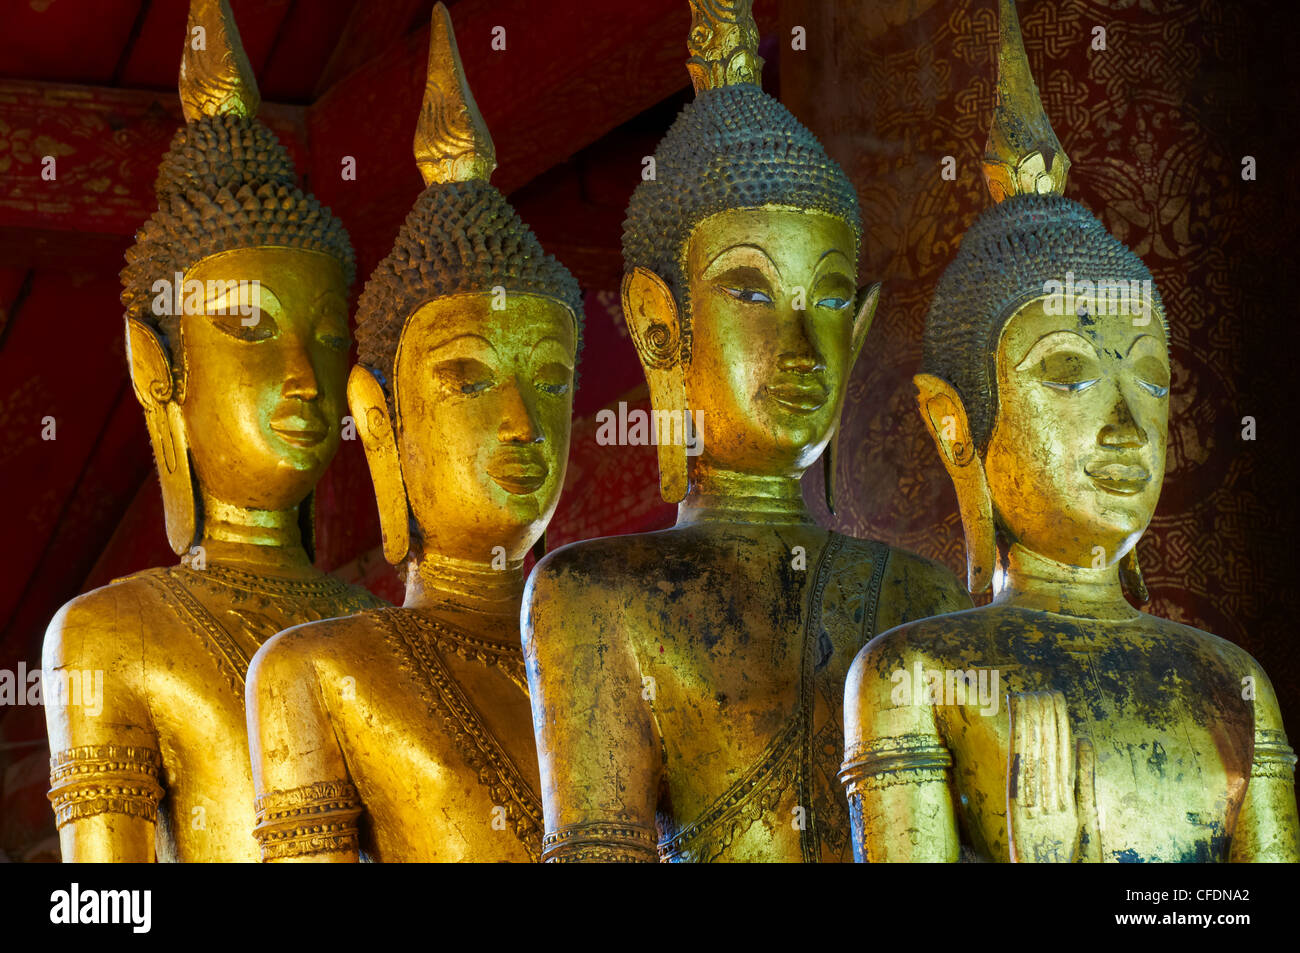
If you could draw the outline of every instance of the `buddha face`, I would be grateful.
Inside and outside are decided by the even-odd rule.
[[[198,480],[204,492],[225,503],[257,509],[285,509],[299,504],[311,491],[338,448],[345,398],[349,345],[345,275],[342,265],[331,255],[297,249],[258,247],[234,250],[200,260],[185,273],[186,286],[193,280],[203,284],[203,314],[188,310],[181,320],[181,353],[186,390],[182,410]],[[225,284],[232,281],[249,283],[242,302],[250,314],[241,313],[240,292]]]
[[[509,559],[520,559],[543,532],[554,511],[563,484],[569,444],[576,337],[575,320],[568,308],[552,298],[528,294],[509,294],[502,310],[493,310],[493,295],[460,293],[425,303],[408,319],[395,360],[394,387],[398,419],[398,451],[408,499],[427,550],[479,562],[492,560],[494,547],[503,546]]]
[[[846,223],[828,215],[774,207],[721,211],[702,221],[691,233],[686,252],[692,346],[685,381],[687,408],[704,416],[703,460],[710,466],[742,473],[797,476],[816,460],[833,434],[851,367],[856,277],[854,233]]]
[[[1011,536],[1033,552],[1065,564],[1084,567],[1113,564],[1136,544],[1152,517],[1164,475],[1170,370],[1165,332],[1156,316],[1137,326],[1129,315],[1047,314],[1042,300],[1026,305],[1005,324],[997,350],[997,414],[985,461],[989,488],[998,519]]]

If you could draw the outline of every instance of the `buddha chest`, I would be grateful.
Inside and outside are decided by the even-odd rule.
[[[160,782],[166,794],[158,809],[157,850],[159,861],[257,860],[258,852],[253,837],[253,792],[244,704],[244,683],[252,653],[276,632],[299,623],[348,614],[378,602],[367,594],[326,577],[316,582],[274,580],[214,565],[200,571],[177,568],[146,571],[121,583],[145,588],[143,684],[161,757]]]
[[[709,559],[670,554],[666,558],[680,561],[662,575],[656,591],[624,620],[640,667],[642,698],[653,712],[665,753],[663,789],[659,802],[660,854],[663,860],[805,861],[848,860],[847,809],[835,779],[842,753],[843,680],[855,654],[872,634],[875,604],[888,548],[814,529],[815,536],[802,529],[789,538],[736,535],[711,541]]]
[[[542,829],[538,768],[521,649],[496,633],[487,638],[434,622],[398,608],[380,613],[373,637],[374,650],[336,667],[355,678],[355,695],[333,713],[350,774],[364,808],[361,823],[361,849],[373,860],[388,862],[415,861],[527,862],[539,860]]]
[[[1181,626],[1144,616],[1132,624],[1069,624],[1042,613],[1035,624],[1014,618],[973,641],[958,639],[964,649],[940,657],[939,670],[958,672],[958,679],[948,678],[935,707],[941,732],[952,755],[956,805],[965,843],[985,859],[1007,860],[1006,787],[1010,726],[1005,700],[1008,693],[1058,691],[1065,695],[1073,738],[1091,738],[1095,754],[1095,792],[1103,860],[1113,862],[1225,861],[1250,772],[1253,747],[1253,718],[1249,702],[1242,700],[1242,677],[1225,654]],[[983,706],[946,697],[947,687],[971,670],[998,684]]]

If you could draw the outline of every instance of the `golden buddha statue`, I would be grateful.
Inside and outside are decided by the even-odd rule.
[[[466,83],[445,6],[434,6],[426,90],[415,138],[415,154],[426,183],[390,254],[373,272],[358,305],[359,362],[349,380],[349,402],[371,467],[387,559],[407,572],[403,606],[298,626],[271,639],[253,661],[248,684],[248,717],[262,858],[278,861],[453,861],[537,861],[541,854],[542,808],[519,625],[526,553],[542,538],[563,487],[571,425],[573,379],[581,328],[581,298],[575,280],[541,245],[488,178],[496,164],[491,141]]]
[[[573,543],[547,556],[531,575],[523,626],[546,819],[546,861],[836,861],[849,859],[847,805],[838,787],[843,679],[854,655],[880,629],[971,604],[953,576],[935,563],[875,541],[845,537],[815,524],[802,498],[800,477],[833,442],[849,376],[873,316],[879,286],[857,294],[859,214],[853,187],[813,136],[759,86],[758,35],[749,2],[693,1],[689,68],[698,96],[681,113],[654,155],[654,172],[634,192],[625,229],[623,303],[626,322],[647,375],[655,415],[662,494],[679,505],[677,524],[669,530]]]
[[[1300,852],[1293,774],[1295,762],[1268,678],[1248,653],[1213,635],[1135,610],[1123,594],[1146,601],[1134,547],[1153,516],[1165,467],[1170,378],[1169,339],[1163,303],[1145,265],[1082,206],[1062,196],[1068,162],[1046,119],[1025,55],[1013,0],[1002,0],[998,99],[983,169],[996,205],[975,221],[939,282],[925,329],[924,372],[916,377],[920,410],[955,487],[965,532],[971,592],[996,584],[991,605],[900,626],[872,640],[855,661],[846,686],[844,783],[851,805],[855,857],[861,861],[956,861],[1085,862],[1298,860]]]
[[[264,641],[288,625],[378,606],[380,601],[315,569],[308,554],[312,489],[339,446],[349,345],[347,298],[354,263],[344,228],[314,198],[298,190],[291,160],[273,134],[255,118],[259,98],[226,1],[194,0],[179,83],[186,123],[171,143],[156,184],[160,208],[139,231],[122,276],[131,380],[145,414],[163,495],[167,535],[182,565],[148,570],[79,596],[61,609],[48,628],[42,661],[47,677],[103,671],[102,711],[80,704],[77,693],[46,701],[53,803],[64,861],[254,860],[253,795],[243,704],[248,660]],[[203,44],[190,41],[203,28]]]

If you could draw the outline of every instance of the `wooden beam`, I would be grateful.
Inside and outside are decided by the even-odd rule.
[[[471,87],[495,141],[499,165],[492,182],[508,193],[690,82],[684,67],[688,9],[683,0],[647,0],[641,4],[594,6],[585,0],[462,0],[451,10],[459,48]],[[360,175],[372,177],[365,190],[370,195],[421,185],[410,149],[423,92],[429,33],[427,24],[332,88],[309,111],[309,127],[315,170],[327,171],[341,198],[361,190],[345,188],[338,173],[341,155],[355,155]],[[493,49],[493,29],[504,28],[506,50]]]
[[[495,141],[499,165],[492,182],[509,193],[690,83],[684,64],[689,11],[683,0],[651,0],[629,5],[593,5],[585,0],[553,0],[544,4],[529,0],[461,0],[450,10],[469,83]],[[429,31],[425,26],[333,86],[308,112],[313,189],[346,223],[357,246],[363,271],[385,253],[422,185],[411,154],[413,134],[423,94]],[[341,179],[343,156],[356,159],[357,180]],[[505,28],[505,50],[492,48],[495,27]],[[624,170],[630,182],[640,175],[639,163]]]
[[[326,64],[315,86],[315,95],[317,99],[331,87],[348,75],[378,57],[402,39],[421,15],[429,17],[431,4],[424,0],[357,0]]]
[[[684,66],[688,10],[683,0],[651,0],[628,6],[601,5],[593,10],[585,0],[460,0],[451,10],[466,71],[495,140],[500,164],[493,183],[509,194],[689,83]],[[161,158],[182,121],[175,93],[0,79],[0,267],[48,267],[70,262],[116,267],[127,242],[157,207],[152,188]],[[411,155],[411,140],[423,91],[429,29],[425,26],[398,39],[333,85],[311,108],[264,103],[261,115],[287,146],[308,186],[344,220],[356,243],[362,278],[386,251],[422,185]],[[636,156],[608,174],[627,178],[629,192],[641,170]],[[759,21],[776,27],[775,0],[759,0]],[[384,31],[372,28],[351,58],[373,51]],[[341,179],[343,156],[357,160],[357,180]],[[390,5],[357,4],[357,21]],[[46,154],[55,157],[55,179],[40,176]],[[493,28],[505,29],[505,50],[493,49]],[[612,259],[607,256],[590,273],[608,276]],[[587,237],[573,237],[576,248],[596,248]],[[578,251],[576,259],[599,259],[599,254]]]
[[[3,147],[0,151],[0,266],[29,267],[47,262],[88,260],[101,261],[107,256],[118,256],[128,240],[157,207],[153,190],[158,164],[183,120],[176,94],[9,80],[0,80],[0,117],[3,121]],[[301,166],[305,153],[305,113],[303,107],[264,105],[262,115]],[[46,155],[54,158],[54,178],[42,178]]]

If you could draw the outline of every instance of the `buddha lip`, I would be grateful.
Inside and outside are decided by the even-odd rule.
[[[486,471],[493,481],[509,493],[517,495],[528,495],[539,489],[545,482],[549,474],[549,469],[544,462],[536,461],[527,462],[507,459],[491,461]]]
[[[1095,484],[1105,490],[1122,495],[1132,495],[1138,493],[1150,482],[1151,473],[1144,466],[1110,463],[1085,466],[1085,471]]]
[[[273,423],[270,428],[291,445],[305,448],[315,446],[324,441],[328,435],[328,431],[324,428],[308,426],[297,426],[285,423]]]
[[[786,384],[765,387],[767,394],[775,401],[790,410],[801,413],[812,413],[824,406],[828,398],[827,389],[821,385],[802,385]]]

